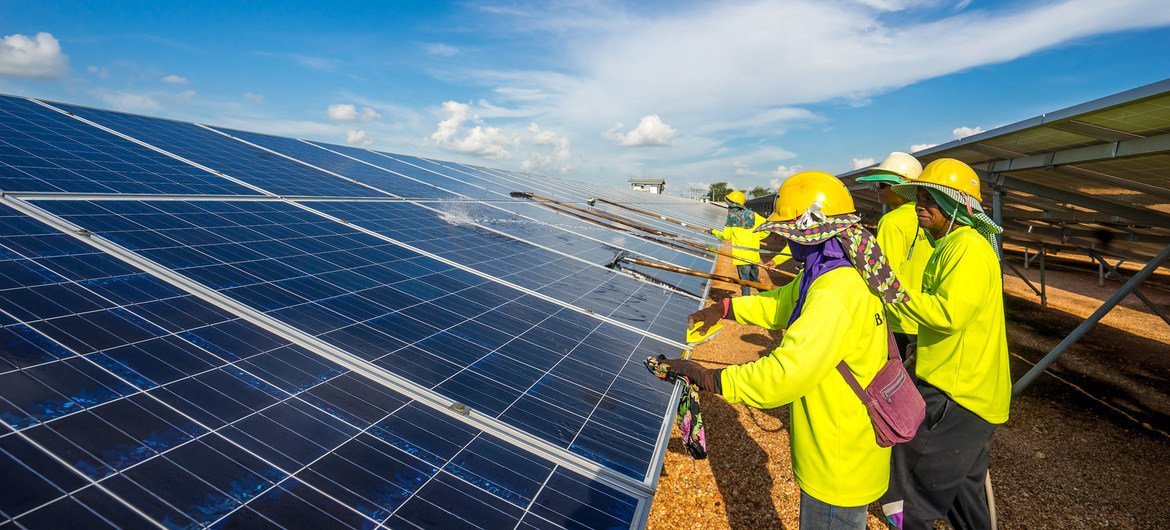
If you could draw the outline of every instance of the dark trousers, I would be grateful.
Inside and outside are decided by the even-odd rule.
[[[893,447],[890,488],[880,500],[884,508],[902,501],[903,529],[931,529],[935,519],[945,519],[957,530],[990,528],[990,517],[984,486],[987,471],[990,440],[997,427],[957,404],[938,389],[920,381],[917,386],[927,404],[926,417],[913,440]]]
[[[746,265],[736,265],[738,275],[741,280],[747,280],[755,282],[759,282],[759,270],[757,266],[753,264]],[[741,286],[741,293],[744,297],[750,295],[750,287],[746,286]]]
[[[917,381],[916,372],[916,347],[911,349],[911,345],[916,345],[917,335],[894,332],[893,335],[902,357],[904,366],[909,374]]]

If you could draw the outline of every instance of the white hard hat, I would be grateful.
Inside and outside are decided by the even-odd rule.
[[[923,169],[922,164],[912,155],[902,152],[893,152],[877,166],[868,170],[866,173],[883,172],[896,174],[905,179],[912,180],[917,179]]]

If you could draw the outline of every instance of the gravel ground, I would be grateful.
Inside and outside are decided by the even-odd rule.
[[[991,467],[1000,528],[1166,528],[1170,515],[1170,423],[1170,327],[1132,295],[1012,402],[1012,417],[994,436]],[[788,409],[757,410],[707,395],[703,401],[710,458],[693,462],[679,443],[677,429],[671,441],[647,527],[651,528],[798,528],[799,489],[794,482],[789,458]],[[1043,309],[1029,287],[1012,274],[1005,276],[1006,310],[1013,379],[1018,379],[1120,286],[1115,280],[1098,287],[1096,270],[1075,262],[1054,263],[1046,274],[1048,307]],[[695,349],[694,358],[712,367],[745,362],[767,354],[778,342],[780,335],[728,321],[718,336]],[[1170,312],[1170,284],[1163,276],[1141,291],[1165,312]],[[715,300],[739,291],[735,285],[716,283],[711,292]],[[886,528],[876,506],[871,506],[868,529]],[[735,269],[721,259],[716,272],[734,276]],[[1036,283],[1039,271],[1024,271]]]

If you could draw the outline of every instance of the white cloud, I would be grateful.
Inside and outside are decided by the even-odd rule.
[[[336,60],[298,54],[289,53],[267,52],[257,52],[257,55],[265,57],[272,57],[290,60],[296,63],[311,69],[327,72],[334,70],[337,64]]]
[[[772,172],[773,177],[770,181],[771,188],[778,189],[785,180],[795,174],[804,170],[803,165],[794,165],[790,166],[782,165],[778,165]]]
[[[97,98],[116,109],[120,110],[141,112],[144,111],[157,111],[163,107],[156,95],[152,94],[136,93],[103,89],[97,89],[94,94]]]
[[[187,90],[175,93],[164,91],[137,92],[114,90],[106,88],[97,88],[92,91],[94,97],[117,110],[145,113],[156,113],[167,108],[169,104],[177,104],[188,103],[195,99],[197,93],[193,90]]]
[[[743,176],[747,177],[759,175],[759,172],[753,169],[744,163],[738,161],[733,163],[734,171],[735,176]]]
[[[328,106],[327,112],[330,118],[336,121],[354,121],[369,122],[380,119],[381,115],[376,111],[369,107],[365,107],[359,112],[356,106],[351,104],[333,104]]]
[[[244,99],[254,103],[259,103],[265,100],[264,96],[257,94],[249,92],[245,92],[242,96]]]
[[[161,78],[161,82],[162,81],[169,84],[184,85],[188,84],[189,80],[186,78],[175,74],[171,74]]]
[[[21,34],[6,35],[0,43],[0,76],[8,76],[37,79],[53,79],[64,75],[68,68],[68,57],[63,54],[59,43],[54,36],[46,32],[39,32],[33,39]]]
[[[366,132],[363,130],[349,130],[346,135],[346,140],[348,144],[355,145],[364,146],[372,144],[372,141],[367,136]]]
[[[457,47],[440,43],[432,43],[424,45],[424,50],[428,55],[440,57],[452,57],[459,54],[462,50]]]
[[[328,106],[327,111],[329,117],[336,121],[353,121],[357,119],[357,110],[355,106],[351,104],[333,104]]]
[[[952,137],[957,140],[963,138],[984,132],[981,127],[977,127],[973,128],[964,126],[957,128],[952,131]]]
[[[871,157],[867,158],[853,158],[851,162],[852,169],[859,169],[873,165],[876,161]]]
[[[439,123],[437,128],[430,138],[435,144],[444,149],[455,152],[472,154],[492,160],[509,159],[513,157],[513,150],[519,141],[517,137],[498,128],[478,125],[464,131],[464,125],[469,119],[470,105],[448,100],[442,104],[442,110],[448,117]]]
[[[623,126],[619,124],[605,133],[604,137],[613,140],[626,147],[647,146],[658,146],[669,145],[676,133],[676,129],[662,121],[658,114],[643,116],[637,127],[627,133],[620,132]]]
[[[1095,0],[1045,0],[1022,3],[970,4],[963,0],[879,0],[817,1],[716,0],[687,4],[671,10],[654,10],[618,2],[555,2],[544,4],[476,4],[472,7],[496,18],[499,33],[533,41],[548,52],[550,70],[467,70],[466,79],[495,91],[495,97],[514,104],[512,110],[573,139],[580,166],[611,175],[669,171],[678,177],[703,180],[711,173],[677,173],[675,168],[695,169],[687,160],[729,157],[762,141],[769,142],[795,128],[813,128],[827,120],[810,112],[812,103],[826,109],[872,104],[882,94],[916,83],[1076,43],[1101,34],[1170,25],[1170,12],[1161,0],[1102,2]],[[687,134],[670,139],[671,150],[622,150],[622,141],[636,143],[625,126],[612,128],[615,123],[629,123],[629,116],[646,116],[648,108],[670,119],[670,127]]]
[[[572,172],[573,168],[570,162],[572,157],[571,143],[569,139],[548,130],[544,130],[535,122],[529,124],[527,131],[531,134],[531,143],[536,147],[548,147],[550,152],[534,151],[521,163],[521,169],[527,171],[552,171],[563,174]]]
[[[360,120],[363,122],[369,122],[381,119],[382,116],[376,111],[369,107],[364,107],[361,112]]]
[[[102,67],[94,66],[89,66],[87,69],[88,72],[97,76],[101,79],[109,79],[109,73],[108,69]]]
[[[939,144],[926,143],[924,144],[914,144],[910,146],[910,152],[913,153],[934,147]]]

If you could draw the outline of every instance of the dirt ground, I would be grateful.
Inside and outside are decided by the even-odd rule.
[[[1132,294],[1012,401],[1010,420],[998,430],[992,441],[991,471],[1000,528],[1166,528],[1170,519],[1170,362],[1170,326]],[[681,528],[798,528],[799,489],[794,481],[789,458],[788,409],[760,410],[729,403],[708,394],[702,402],[710,458],[693,462],[680,444],[677,429],[672,437],[648,525],[652,529]],[[1013,381],[1023,375],[1122,285],[1113,279],[1098,287],[1097,269],[1084,262],[1050,259],[1045,270],[1047,308],[1041,307],[1038,296],[1009,269],[1005,275],[1005,304]],[[746,362],[767,354],[778,342],[779,334],[726,321],[722,333],[694,350],[694,358],[712,367]],[[1140,289],[1165,314],[1170,313],[1170,279],[1161,274]],[[712,287],[713,300],[738,293],[738,286],[716,282]],[[876,505],[870,508],[869,529],[885,528]],[[735,276],[732,265],[720,262],[717,273]],[[1039,270],[1022,271],[1038,288]],[[1009,260],[1023,270],[1022,256],[1009,254]]]

